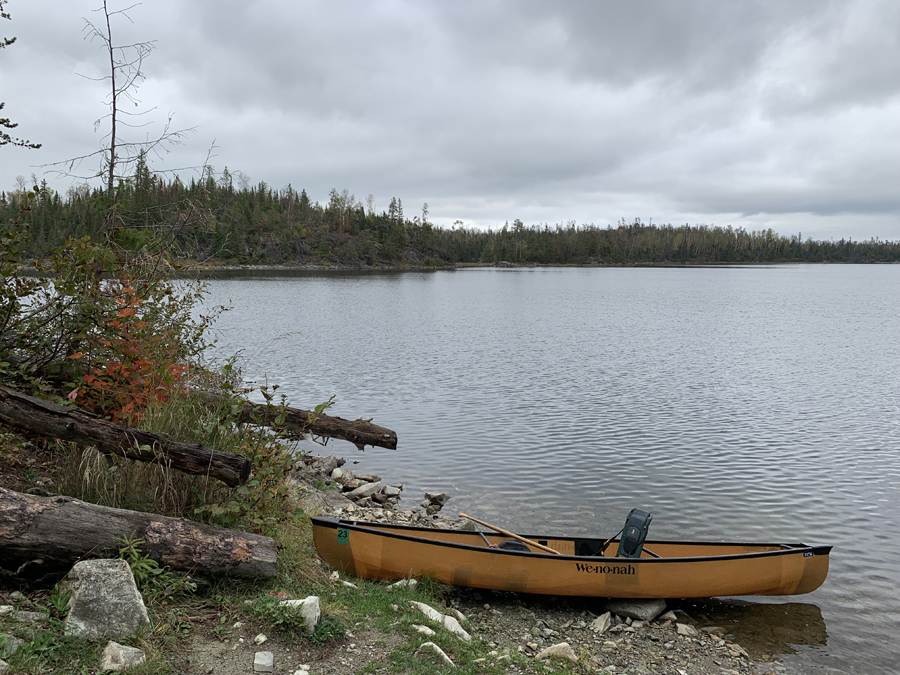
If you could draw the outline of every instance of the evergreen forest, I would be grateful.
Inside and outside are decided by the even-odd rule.
[[[449,229],[429,223],[427,204],[413,217],[406,216],[401,199],[393,198],[387,211],[375,212],[371,196],[365,204],[346,191],[331,190],[327,204],[312,201],[305,191],[288,186],[278,190],[263,182],[251,186],[239,172],[205,170],[203,177],[185,182],[177,177],[170,179],[152,173],[141,156],[132,177],[119,181],[114,198],[117,220],[115,243],[125,251],[138,251],[161,238],[170,243],[176,256],[186,261],[218,265],[315,264],[341,266],[442,266],[459,264],[592,265],[824,262],[865,263],[900,261],[900,241],[817,241],[797,235],[783,236],[771,230],[751,231],[727,226],[643,224],[640,219],[605,227],[577,223],[525,225],[519,218],[494,231],[466,227],[459,221]],[[19,253],[21,261],[45,258],[70,239],[102,239],[110,205],[107,191],[84,184],[72,187],[62,196],[44,182],[27,191],[21,178],[19,189],[0,194],[0,223],[19,217],[26,192],[35,192],[24,220],[29,232]]]

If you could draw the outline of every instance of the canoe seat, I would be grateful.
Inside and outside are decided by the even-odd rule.
[[[517,540],[511,539],[500,543],[498,546],[499,549],[514,551],[519,551],[530,552],[529,547],[525,544]]]

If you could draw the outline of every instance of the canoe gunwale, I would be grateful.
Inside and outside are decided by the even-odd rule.
[[[417,542],[423,544],[448,547],[472,551],[489,552],[493,554],[571,561],[597,561],[605,556],[581,556],[527,551],[509,550],[421,537],[410,534],[379,529],[376,524],[360,521],[320,517],[311,517],[312,525],[331,529],[346,528],[363,532],[377,536]],[[782,543],[696,542],[649,540],[644,543],[652,548],[654,543],[661,544],[731,546],[761,546],[782,547],[777,550],[706,556],[646,558],[605,558],[611,561],[615,560],[638,564],[656,564],[738,560],[786,555],[809,554],[814,556],[829,555],[832,549],[831,545],[786,544]],[[389,524],[383,526],[414,532],[420,531],[434,533],[446,532],[457,534],[465,531]],[[529,535],[529,539],[545,541],[583,539],[605,540],[589,537]]]

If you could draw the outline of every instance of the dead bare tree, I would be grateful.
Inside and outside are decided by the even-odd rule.
[[[146,118],[156,107],[134,112],[123,104],[129,103],[138,108],[142,105],[138,95],[140,85],[145,79],[143,63],[156,47],[156,40],[119,45],[114,43],[112,22],[115,17],[122,17],[133,23],[128,13],[141,3],[133,4],[123,9],[110,10],[107,0],[103,0],[102,6],[94,11],[101,15],[101,20],[95,23],[85,17],[84,33],[86,41],[99,42],[108,59],[108,74],[99,77],[81,76],[89,80],[107,82],[109,86],[108,113],[95,121],[95,131],[108,121],[108,131],[101,139],[102,147],[94,152],[42,166],[48,170],[64,176],[86,180],[100,178],[104,181],[108,200],[107,216],[103,232],[108,239],[114,231],[118,221],[117,183],[128,179],[139,162],[151,155],[159,157],[181,142],[186,134],[193,132],[194,128],[172,129],[173,114],[169,114],[161,133],[152,137],[148,135],[142,140],[129,140],[123,134],[123,129],[144,129],[153,122]],[[100,159],[99,169],[93,173],[84,174],[77,171],[86,160]]]

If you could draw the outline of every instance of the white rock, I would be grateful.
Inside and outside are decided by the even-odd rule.
[[[434,630],[426,626],[417,624],[413,624],[412,627],[415,630],[430,637],[436,634]]]
[[[302,668],[294,671],[293,675],[309,675],[309,670],[303,669]]]
[[[291,599],[279,602],[279,605],[290,607],[299,607],[301,615],[304,620],[306,631],[312,632],[320,620],[321,614],[319,599],[317,596],[309,596],[304,599]]]
[[[330,476],[332,480],[339,480],[343,477],[344,473],[344,469],[337,467],[332,471]]]
[[[239,621],[237,622],[235,622],[232,627],[234,629],[240,629],[243,625],[243,623]]]
[[[261,633],[254,638],[254,643],[257,645],[261,645],[267,641],[267,636]]]
[[[438,623],[443,624],[444,615],[428,605],[427,604],[415,601],[410,601],[410,604],[421,612],[430,619]]]
[[[451,616],[444,616],[443,623],[445,628],[456,635],[462,640],[467,642],[471,640],[471,635],[466,632],[456,618]]]
[[[256,652],[254,656],[254,661],[253,668],[255,672],[266,672],[271,673],[274,669],[274,657],[273,652],[263,651],[261,652]]]
[[[454,608],[450,608],[450,612],[461,622],[467,622],[468,620],[466,616],[460,611]]]
[[[698,635],[698,631],[692,626],[688,624],[676,623],[675,625],[677,634],[679,635],[691,637]]]
[[[73,591],[69,603],[69,611],[65,624],[65,635],[97,639],[130,635],[140,628],[149,626],[149,619],[142,597],[137,588],[130,567],[126,561],[117,559],[87,560],[76,563],[66,577],[60,588]]]
[[[437,654],[446,664],[455,667],[455,665],[449,657],[439,646],[432,642],[425,642],[417,649],[416,654],[425,651],[430,650]]]
[[[8,663],[4,660],[0,659],[0,675],[5,675],[10,672],[10,667]]]
[[[416,579],[410,579],[401,580],[388,586],[389,589],[394,588],[398,588],[407,587],[411,588],[415,587],[418,583]]]
[[[464,641],[470,641],[471,637],[462,627],[457,619],[453,617],[444,615],[428,605],[424,603],[414,601],[410,601],[411,605],[423,613],[427,617],[433,621],[442,625],[448,630]]]
[[[357,585],[347,581],[341,581],[342,585],[349,588],[355,589],[359,590]]]
[[[596,618],[590,625],[591,630],[595,632],[599,635],[601,635],[607,631],[610,627],[612,618],[610,612],[606,612],[606,613]]]
[[[573,662],[577,662],[577,656],[572,648],[566,641],[546,648],[539,653],[536,657],[538,660],[542,660],[550,658],[562,658],[567,659]]]
[[[101,662],[99,667],[101,671],[118,671],[143,663],[146,659],[145,653],[139,649],[119,644],[113,641],[109,641],[102,654]]]
[[[677,616],[674,611],[669,610],[658,617],[658,621],[671,621],[673,622],[677,620]]]

